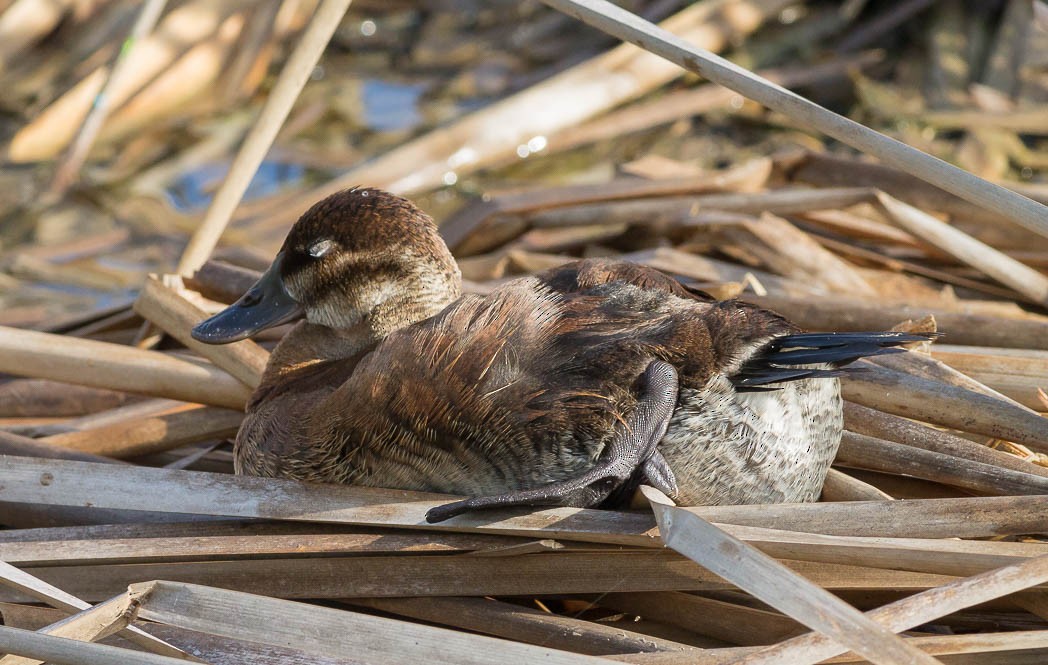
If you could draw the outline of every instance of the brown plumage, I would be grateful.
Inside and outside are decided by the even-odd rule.
[[[617,430],[630,426],[643,388],[642,375],[653,361],[664,361],[677,370],[679,397],[659,450],[676,476],[678,499],[685,503],[815,500],[840,439],[841,411],[835,366],[919,338],[894,334],[853,335],[844,339],[802,334],[781,316],[739,301],[717,302],[654,270],[608,259],[579,261],[533,277],[510,281],[487,296],[459,295],[459,272],[431,219],[406,200],[372,188],[340,192],[311,208],[293,228],[265,282],[305,309],[306,320],[294,327],[274,352],[236,441],[238,473],[471,495],[490,495],[535,488],[580,476],[595,465]],[[198,339],[215,342],[231,340],[223,313],[197,328]],[[253,288],[241,310],[264,299]],[[791,362],[789,348],[812,349]]]

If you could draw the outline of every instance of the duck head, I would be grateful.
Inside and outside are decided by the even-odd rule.
[[[302,316],[311,323],[333,329],[358,329],[362,325],[370,335],[379,337],[434,315],[460,296],[460,274],[432,219],[407,199],[377,189],[357,188],[335,194],[314,205],[294,224],[271,266],[248,292],[231,306],[197,325],[191,333],[196,340],[214,345],[234,342]]]

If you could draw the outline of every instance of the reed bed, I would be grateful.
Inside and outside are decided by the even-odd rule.
[[[843,3],[752,0],[673,2],[550,0],[545,4],[414,1],[43,3],[0,0],[0,57],[3,220],[0,224],[0,647],[0,663],[505,663],[966,663],[1035,664],[1048,658],[1048,183],[1048,12],[1042,2]],[[449,497],[394,490],[312,484],[233,475],[231,440],[283,328],[228,346],[198,345],[187,333],[201,318],[237,298],[259,276],[297,215],[326,194],[360,183],[413,196],[435,216],[472,293],[582,257],[617,257],[650,266],[721,298],[738,298],[776,310],[808,330],[903,330],[942,333],[935,343],[862,362],[843,381],[846,433],[820,502],[800,505],[680,507],[646,487],[647,507],[622,512],[584,509],[503,510],[427,525],[424,513]],[[277,163],[296,165],[275,187],[251,192],[252,177]],[[371,89],[379,78],[409,100],[377,107]],[[201,170],[211,206],[186,201]]]

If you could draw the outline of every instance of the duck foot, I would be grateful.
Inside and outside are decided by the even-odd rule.
[[[657,447],[658,442],[663,438],[676,405],[678,389],[678,377],[676,369],[668,363],[656,360],[649,364],[644,373],[644,388],[639,401],[626,422],[617,425],[615,434],[605,448],[597,465],[578,477],[534,489],[467,499],[432,508],[426,515],[427,523],[437,523],[469,511],[516,506],[565,506],[588,507],[598,505],[614,491],[640,473],[647,483],[674,497],[677,488],[673,474]]]

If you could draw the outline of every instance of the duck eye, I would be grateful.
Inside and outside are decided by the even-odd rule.
[[[334,241],[328,239],[324,239],[315,242],[308,247],[308,253],[315,258],[320,258],[327,254],[335,245]]]

